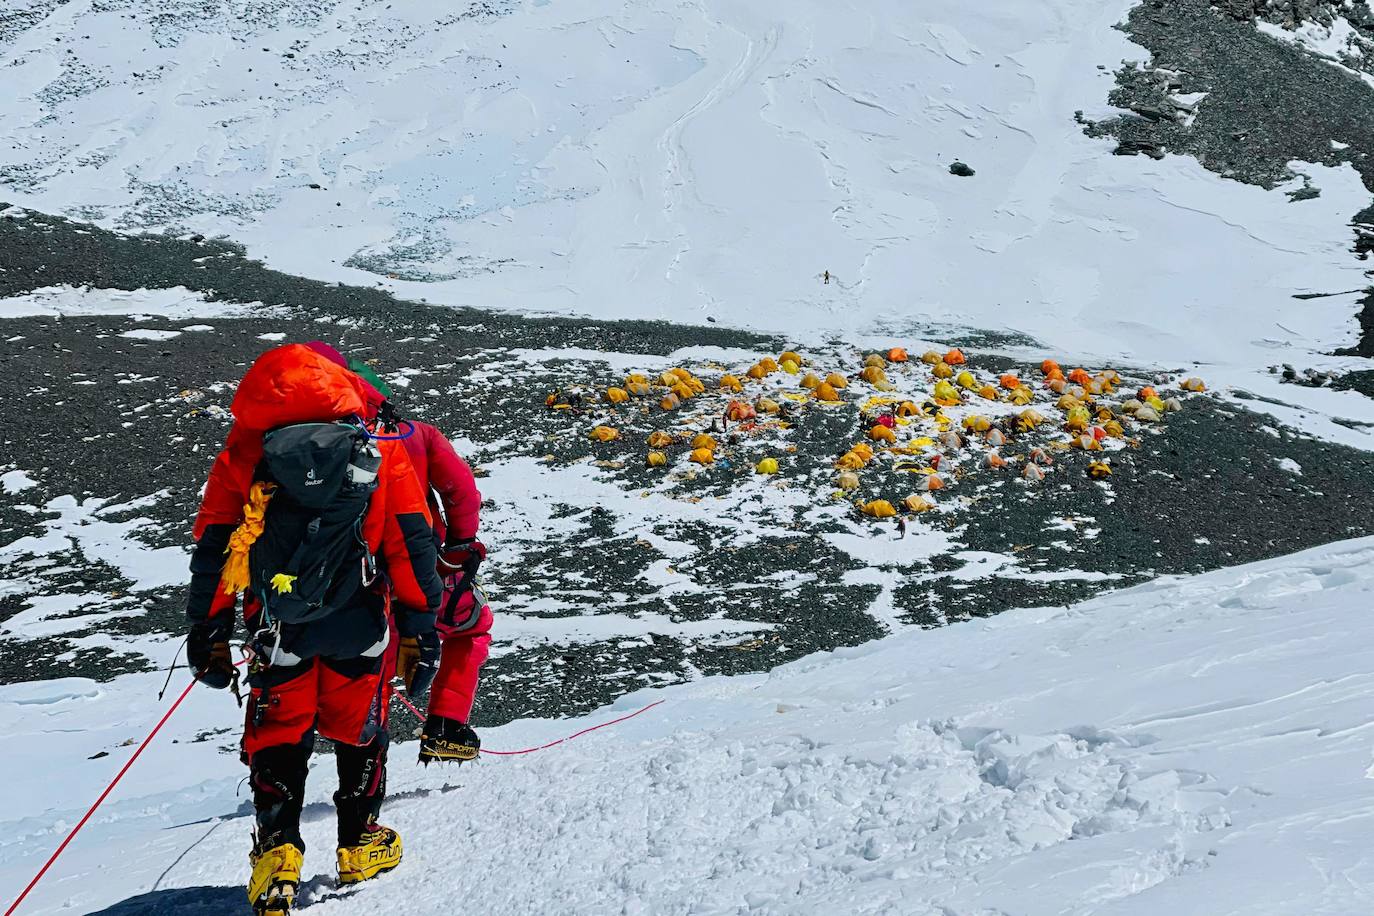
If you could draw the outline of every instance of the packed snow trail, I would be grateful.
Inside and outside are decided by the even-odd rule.
[[[344,896],[332,884],[332,767],[326,759],[312,776],[306,828],[309,912],[347,916],[406,899],[408,912],[589,913],[887,913],[972,916],[1062,914],[1347,915],[1374,909],[1374,723],[1367,700],[1374,688],[1374,539],[1363,538],[1252,566],[1133,588],[1068,609],[1010,612],[995,619],[903,634],[855,649],[811,657],[767,675],[721,678],[626,698],[588,723],[665,698],[655,713],[532,756],[449,770],[408,766],[413,743],[396,745],[386,820],[404,833],[408,858],[395,873]],[[250,816],[234,790],[242,769],[208,745],[165,742],[154,748],[53,874],[28,913],[188,914],[231,911],[240,902]],[[3,886],[23,886],[68,815],[48,811],[58,782],[68,811],[77,811],[128,749],[90,763],[84,758],[149,715],[148,703],[130,703],[155,675],[137,675],[102,686],[76,680],[0,688],[0,725],[12,741],[4,778],[12,791],[0,861]],[[170,732],[182,740],[217,723],[231,729],[237,713],[225,696],[198,690]],[[520,722],[483,734],[493,746],[536,744],[570,732],[570,722]]]
[[[66,849],[100,808],[104,802],[115,790],[128,771],[134,766],[145,749],[151,746],[160,732],[197,684],[193,681],[186,684],[149,733],[110,782],[44,863],[5,911],[5,916],[11,916],[30,895]],[[163,697],[164,693],[159,693],[159,702]]]

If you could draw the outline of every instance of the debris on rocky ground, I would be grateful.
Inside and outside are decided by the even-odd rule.
[[[1270,366],[1270,373],[1281,375],[1282,382],[1317,388],[1327,387],[1333,384],[1339,376],[1335,373],[1308,368],[1300,371],[1290,364],[1286,363],[1281,366]]]
[[[1034,485],[1057,473],[1081,473],[1104,483],[1129,464],[1129,454],[1142,438],[1166,433],[1166,415],[1184,409],[1183,397],[1204,393],[1207,385],[1198,377],[1173,378],[1165,385],[1131,384],[1113,368],[1065,370],[1051,358],[1034,367],[982,371],[961,349],[927,350],[915,361],[901,345],[879,353],[835,353],[809,358],[794,349],[741,366],[712,363],[657,372],[633,372],[597,391],[581,381],[556,390],[544,400],[550,410],[567,410],[569,423],[588,425],[587,437],[608,447],[609,467],[625,462],[627,448],[641,452],[634,464],[686,481],[705,473],[776,477],[775,486],[801,485],[812,489],[815,498],[852,501],[856,515],[881,520],[932,512],[958,513],[990,475],[1018,477]],[[844,416],[856,439],[828,459],[809,457],[781,465],[778,453],[797,453],[793,429],[815,411]],[[1067,458],[1056,468],[1054,453]]]
[[[275,314],[216,319],[213,330],[158,340],[128,330],[181,331],[184,321],[119,316],[12,319],[4,391],[15,442],[0,499],[9,575],[0,598],[0,672],[14,680],[47,676],[32,647],[63,655],[72,674],[102,678],[164,662],[172,647],[157,641],[182,627],[185,547],[206,471],[229,429],[234,384],[252,358],[279,340],[337,340],[396,385],[400,410],[442,428],[476,467],[484,497],[485,584],[502,617],[478,714],[483,723],[599,705],[628,689],[696,676],[767,668],[818,650],[859,643],[906,625],[931,626],[1020,606],[1056,605],[1159,575],[1215,568],[1368,532],[1363,504],[1374,470],[1367,455],[1291,434],[1221,394],[1183,392],[1188,373],[1105,367],[1043,363],[1026,342],[982,335],[942,343],[897,336],[868,351],[840,341],[811,342],[805,349],[735,332],[604,326],[593,332],[524,319],[374,310],[370,304],[339,319]],[[88,376],[92,364],[106,366],[107,387]]]

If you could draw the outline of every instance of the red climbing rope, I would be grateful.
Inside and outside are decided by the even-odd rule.
[[[539,746],[509,751],[490,750],[483,748],[478,752],[483,755],[506,756],[516,756],[529,754],[556,746],[584,735],[634,718],[665,702],[664,700],[659,700],[618,718],[589,727],[567,736]],[[402,693],[396,691],[395,696],[415,715],[422,721],[426,718]]]
[[[11,916],[16,910],[106,799],[191,691],[197,682],[192,680],[186,687],[138,747],[86,813],[72,829],[34,877],[5,912],[4,916]]]
[[[197,682],[192,680],[163,715],[85,814],[71,830],[33,878],[5,912],[3,916],[12,916],[27,897],[95,813],[190,693]],[[624,716],[583,729],[573,734],[542,745],[513,751],[481,750],[481,755],[514,756],[529,754],[556,746],[584,735],[631,719],[665,702],[659,700]],[[405,696],[397,691],[396,697],[422,721],[426,718]]]

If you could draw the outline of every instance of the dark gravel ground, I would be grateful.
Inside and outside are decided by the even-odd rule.
[[[602,473],[631,493],[663,480],[642,467],[643,435],[663,422],[662,414],[637,408],[577,415],[543,409],[546,392],[572,382],[601,387],[615,378],[606,368],[554,364],[509,376],[509,348],[576,346],[653,354],[700,342],[777,353],[779,341],[726,331],[645,324],[608,325],[434,309],[365,290],[310,283],[265,270],[224,246],[109,235],[50,218],[0,222],[4,294],[59,282],[126,286],[184,284],[224,298],[291,306],[245,317],[204,319],[215,329],[152,342],[118,336],[131,328],[174,330],[199,321],[113,317],[34,318],[1,320],[0,378],[9,421],[0,436],[0,462],[30,471],[38,487],[0,498],[0,540],[37,533],[51,513],[33,509],[65,493],[120,503],[165,490],[160,500],[110,519],[149,518],[137,536],[151,546],[184,545],[205,472],[226,431],[233,382],[268,343],[263,332],[337,341],[388,368],[420,367],[400,399],[404,407],[477,444],[477,465],[524,455],[563,469],[599,460]],[[893,568],[888,581],[897,617],[925,627],[1024,605],[1056,605],[1161,574],[1189,573],[1283,554],[1332,540],[1374,532],[1366,495],[1374,483],[1374,456],[1273,430],[1268,420],[1203,396],[1118,459],[1110,488],[1084,476],[1086,456],[1065,454],[1045,485],[1031,488],[1007,475],[969,478],[956,491],[964,506],[930,521],[962,550],[1015,555],[1018,569],[972,580],[973,560],[953,552]],[[881,586],[849,576],[864,565],[835,549],[825,535],[847,529],[837,521],[808,522],[801,510],[751,544],[724,543],[715,525],[665,523],[662,533],[694,549],[674,565],[706,591],[665,597],[644,575],[663,555],[617,529],[613,510],[568,506],[577,523],[562,535],[523,545],[518,564],[489,570],[492,592],[514,613],[548,596],[571,602],[577,615],[654,613],[680,623],[725,617],[771,625],[756,637],[613,636],[578,645],[536,644],[508,650],[491,661],[476,720],[489,725],[518,716],[568,714],[594,707],[629,689],[706,674],[762,670],[820,649],[863,643],[884,631],[868,611]],[[12,563],[9,577],[42,583],[38,588],[0,596],[0,622],[23,610],[32,594],[102,594],[82,607],[106,634],[175,633],[181,626],[182,592],[133,593],[115,570],[73,553]],[[144,655],[78,647],[65,636],[38,641],[0,636],[0,681],[14,681],[74,673],[103,677],[148,666]],[[797,449],[779,479],[783,486],[809,488],[823,504],[833,458],[860,434],[853,407],[800,410],[786,437]],[[752,477],[743,442],[737,460],[672,486],[683,500],[728,494]],[[911,489],[908,475],[865,476],[864,498],[900,499]],[[604,417],[625,430],[619,442],[594,445],[584,431]],[[1026,573],[1108,573],[1110,580],[1040,579]],[[801,587],[783,587],[766,577],[789,570],[809,577]],[[864,528],[879,540],[899,536],[890,522]],[[1298,462],[1301,477],[1280,469],[1281,457]],[[978,368],[997,371],[1007,364],[981,357]],[[510,508],[489,503],[492,518]]]
[[[498,345],[586,347],[649,354],[665,354],[686,346],[703,345],[774,348],[778,342],[770,337],[732,330],[637,321],[595,323],[576,319],[527,317],[465,309],[435,309],[424,304],[399,300],[382,290],[309,280],[265,268],[260,261],[247,258],[242,247],[223,240],[122,234],[55,216],[24,211],[0,216],[0,296],[11,296],[54,284],[131,290],[183,286],[216,301],[288,306],[303,320],[320,318],[372,320],[381,314],[384,327],[402,326],[445,335],[455,346],[474,349]],[[0,199],[0,212],[9,206]]]

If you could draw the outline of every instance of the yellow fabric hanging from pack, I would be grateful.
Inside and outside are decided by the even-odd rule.
[[[225,595],[235,595],[245,590],[250,583],[248,554],[251,547],[263,532],[267,507],[276,489],[276,484],[259,481],[252,485],[248,501],[244,507],[244,519],[231,536],[226,551],[228,557],[224,565],[220,581]]]

